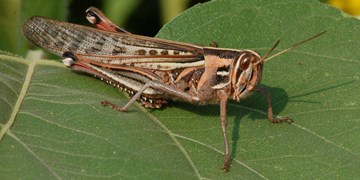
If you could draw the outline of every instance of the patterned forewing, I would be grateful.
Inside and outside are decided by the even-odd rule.
[[[65,52],[69,51],[91,60],[107,64],[124,65],[131,65],[144,68],[170,70],[172,69],[203,65],[203,52],[201,47],[189,44],[135,35],[122,33],[116,33],[104,31],[89,27],[68,23],[58,21],[42,17],[32,17],[23,25],[23,34],[33,43],[51,52],[60,56]]]

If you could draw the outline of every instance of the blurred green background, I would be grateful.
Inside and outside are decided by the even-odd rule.
[[[115,0],[29,0],[0,0],[0,28],[0,50],[23,56],[25,56],[28,49],[35,48],[25,40],[21,32],[21,26],[30,16],[44,16],[64,21],[80,24],[89,25],[85,17],[85,11],[89,6],[94,6],[100,9],[115,23],[133,33],[149,36],[154,36],[164,24],[179,14],[186,9],[198,3],[202,3],[209,0]]]
[[[112,21],[130,32],[147,36],[154,36],[163,25],[186,9],[198,3],[203,3],[210,0],[115,0],[28,0],[0,0],[0,50],[24,56],[29,49],[35,48],[25,40],[21,32],[21,26],[30,16],[45,16],[64,21],[81,24],[89,25],[85,18],[85,11],[88,7],[93,6],[97,7],[103,11]],[[350,14],[355,15],[360,14],[360,0],[328,0],[328,3],[342,9]]]

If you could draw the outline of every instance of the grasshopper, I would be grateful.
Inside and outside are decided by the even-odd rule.
[[[192,44],[136,35],[130,33],[114,24],[97,8],[91,7],[86,10],[86,17],[96,28],[89,27],[58,21],[43,17],[32,17],[22,26],[22,31],[26,38],[35,44],[57,55],[62,56],[64,65],[74,71],[92,75],[128,93],[132,97],[122,108],[106,100],[100,103],[122,112],[127,110],[137,99],[144,107],[159,108],[167,103],[167,100],[178,100],[201,105],[212,103],[220,103],[220,121],[224,142],[224,159],[222,169],[227,172],[230,168],[229,146],[226,131],[227,123],[226,107],[228,100],[240,101],[254,92],[259,92],[267,96],[267,118],[273,123],[286,122],[290,124],[294,121],[287,117],[278,117],[273,115],[269,92],[265,89],[258,87],[261,80],[264,62],[317,37],[325,33],[325,31],[291,46],[269,57],[271,53],[279,43],[279,40],[263,57],[253,50],[241,50],[211,47],[205,47]]]

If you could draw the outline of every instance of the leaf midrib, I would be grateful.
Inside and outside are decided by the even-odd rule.
[[[7,122],[3,127],[0,132],[0,142],[6,133],[10,130],[11,126],[14,124],[16,116],[26,95],[26,93],[29,87],[31,78],[32,78],[34,71],[36,64],[37,66],[37,61],[35,60],[28,64],[28,66],[27,73],[26,73],[23,85],[20,91],[19,95],[11,113],[11,114]],[[12,60],[11,59],[10,57],[5,55],[3,57],[6,59]]]
[[[5,55],[0,55],[0,59],[1,58],[11,61],[14,61],[20,63],[27,64],[28,68],[25,76],[24,81],[17,99],[10,116],[6,124],[2,126],[0,133],[0,142],[6,133],[8,135],[18,142],[34,156],[35,158],[40,160],[41,162],[55,177],[60,178],[56,173],[45,164],[43,162],[36,154],[19,139],[12,133],[11,134],[10,130],[15,121],[16,117],[20,110],[22,104],[29,88],[36,66],[41,65],[47,65],[55,67],[60,67],[64,68],[63,64],[58,62],[48,60],[44,60],[40,59],[41,60],[24,61],[24,59]],[[165,131],[181,152],[185,157],[193,169],[198,179],[203,179],[194,163],[189,155],[181,144],[174,135],[165,125],[160,122],[160,120],[147,111],[141,106],[137,104],[137,107],[141,112],[147,116],[161,128]]]
[[[49,60],[40,59],[40,60],[31,60],[26,61],[26,60],[20,57],[12,56],[10,55],[0,54],[0,59],[28,65],[28,67],[24,80],[23,85],[21,89],[16,102],[14,105],[13,109],[9,118],[6,124],[2,126],[2,128],[0,132],[0,142],[4,136],[10,129],[14,123],[17,115],[23,102],[28,90],[32,78],[35,70],[36,66],[41,65],[47,65],[56,67],[60,67],[64,68],[64,67],[61,63]]]

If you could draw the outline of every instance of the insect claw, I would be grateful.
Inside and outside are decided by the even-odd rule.
[[[216,41],[212,41],[210,45],[210,47],[218,47],[218,45]]]
[[[230,163],[231,162],[228,161],[224,162],[223,167],[220,169],[223,170],[225,172],[229,172],[230,168]]]
[[[274,123],[278,123],[287,122],[288,124],[292,124],[294,121],[290,118],[286,117],[280,118],[281,117],[276,117],[268,120],[270,120],[270,122]]]
[[[127,110],[122,107],[120,107],[108,101],[101,101],[101,103],[100,101],[101,105],[106,106],[110,106],[111,108],[120,112],[123,112]]]

